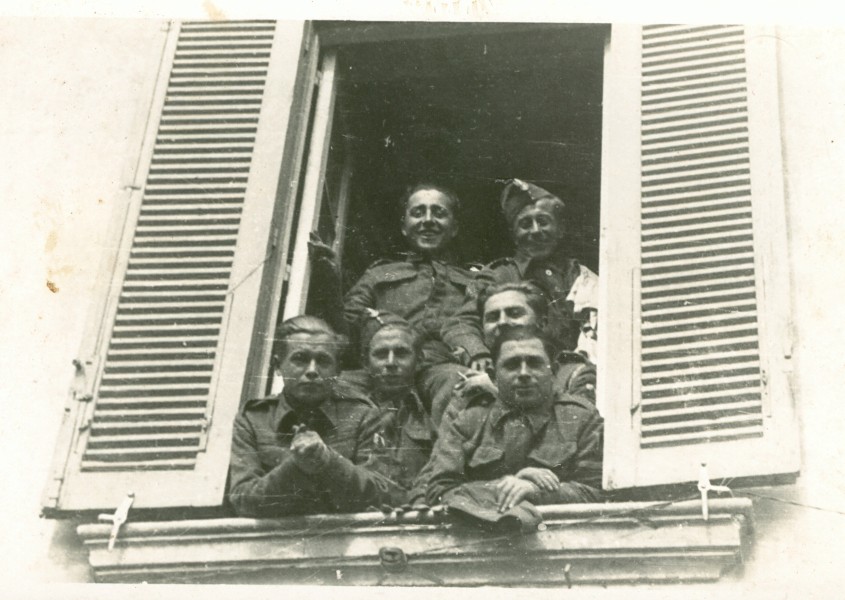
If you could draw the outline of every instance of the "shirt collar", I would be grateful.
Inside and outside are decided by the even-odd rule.
[[[279,396],[273,420],[273,430],[283,433],[291,433],[293,426],[302,423],[319,432],[326,429],[333,429],[337,420],[337,407],[332,397],[328,399],[311,413],[299,413],[288,404],[283,391]]]
[[[546,425],[550,418],[550,406],[545,404],[527,411],[523,411],[515,407],[509,407],[498,398],[491,409],[490,419],[493,426],[497,427],[504,418],[510,415],[523,415],[529,422],[532,431],[536,434]]]

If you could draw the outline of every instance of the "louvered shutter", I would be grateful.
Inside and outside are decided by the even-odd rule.
[[[243,395],[265,267],[272,249],[270,235],[304,29],[303,24],[266,22],[182,23],[173,26],[165,52],[165,73],[160,77],[139,169],[141,187],[127,210],[122,247],[115,262],[111,295],[105,304],[95,357],[78,367],[89,383],[88,394],[78,389],[66,420],[55,477],[45,500],[46,509],[63,511],[114,507],[130,492],[135,494],[134,508],[221,505],[228,466],[232,423]]]
[[[609,101],[605,145],[620,139],[621,152],[606,151],[604,168],[618,174],[620,164],[630,169],[604,195],[606,221],[603,273],[608,272],[603,322],[608,322],[602,386],[606,386],[603,407],[607,418],[605,484],[609,489],[695,481],[703,462],[711,479],[791,473],[798,471],[797,430],[788,383],[788,290],[782,270],[786,269],[783,197],[774,40],[737,26],[646,26],[636,32],[621,33],[609,53],[607,86],[634,85],[636,91]],[[613,80],[624,64],[634,72]]]

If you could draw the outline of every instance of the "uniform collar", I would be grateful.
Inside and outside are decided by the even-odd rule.
[[[317,432],[326,431],[334,428],[337,421],[337,408],[332,396],[320,406],[310,413],[299,413],[288,404],[283,391],[278,397],[279,399],[275,411],[273,422],[274,431],[282,433],[291,433],[294,425],[304,423]]]
[[[437,257],[429,256],[413,250],[409,250],[398,253],[398,255],[404,260],[412,264],[430,263],[438,263],[446,265],[453,264],[453,257],[452,252],[448,250]]]
[[[386,404],[390,404],[393,398],[385,398],[386,403],[383,410],[402,410],[403,408],[417,414],[425,414],[425,410],[417,392],[412,388],[402,395],[398,402],[393,402],[391,406]]]
[[[551,412],[551,405],[545,404],[528,411],[524,411],[515,407],[510,407],[497,398],[491,410],[490,419],[493,426],[497,427],[504,418],[511,415],[522,415],[526,417],[534,433],[538,433],[545,425],[549,421]]]
[[[539,268],[548,265],[561,269],[566,273],[573,269],[579,268],[577,260],[575,259],[558,256],[559,252],[553,253],[549,258],[541,260],[535,260],[530,257],[517,252],[513,259],[521,278],[525,278],[529,268],[534,265]]]

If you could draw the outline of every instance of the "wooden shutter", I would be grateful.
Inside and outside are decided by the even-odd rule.
[[[112,271],[113,286],[102,313],[102,324],[92,358],[78,363],[82,387],[76,390],[63,428],[55,474],[47,493],[44,507],[61,511],[115,507],[127,493],[135,493],[134,508],[220,505],[228,467],[232,423],[242,396],[255,329],[264,270],[275,247],[270,240],[286,136],[303,36],[303,23],[246,22],[188,23],[173,26],[165,52],[164,66],[141,155],[138,190],[130,196],[120,250]]]
[[[612,173],[622,164],[630,170],[610,187],[629,185],[620,195],[605,189],[603,211],[608,218],[601,271],[608,274],[603,321],[611,320],[603,361],[607,426],[605,484],[608,489],[695,481],[704,462],[712,479],[791,473],[798,471],[797,431],[788,384],[788,289],[782,273],[786,270],[783,195],[774,37],[750,33],[742,26],[647,26],[610,41],[607,92],[634,83],[636,92],[611,100],[606,117],[617,120],[605,126],[605,145],[622,136],[630,136],[617,155],[606,147],[604,169]],[[614,81],[623,61],[638,77]],[[624,60],[617,54],[624,46],[629,54]],[[621,115],[632,121],[619,126]]]

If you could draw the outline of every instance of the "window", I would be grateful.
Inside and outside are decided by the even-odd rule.
[[[498,206],[499,178],[521,177],[566,197],[573,224],[571,254],[600,272],[600,406],[606,419],[605,488],[617,490],[695,481],[704,462],[712,479],[795,473],[798,469],[796,426],[789,393],[788,276],[779,270],[785,243],[775,56],[767,39],[737,27],[462,24],[317,24],[239,22],[174,25],[141,160],[146,182],[127,205],[117,254],[107,275],[114,284],[80,363],[44,504],[48,515],[112,509],[131,491],[135,509],[216,509],[223,504],[232,422],[243,399],[271,390],[269,355],[276,320],[299,313],[310,303],[306,235],[315,228],[340,251],[345,280],[352,283],[374,259],[399,249],[396,199],[409,181],[433,178],[456,189],[464,202],[462,257],[482,263],[511,252]],[[84,537],[102,535],[94,525],[81,528]]]

